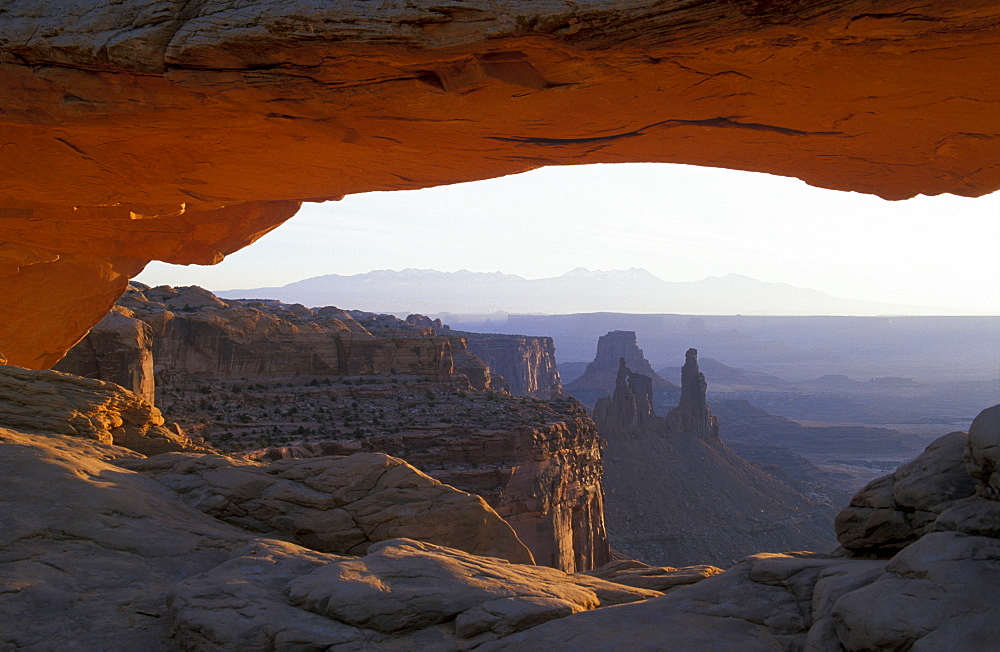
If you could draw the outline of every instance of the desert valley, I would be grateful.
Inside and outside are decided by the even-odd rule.
[[[34,0],[0,0],[0,476],[0,650],[558,651],[729,650],[994,650],[1000,629],[1000,321],[985,287],[973,312],[904,300],[851,298],[733,273],[691,281],[667,281],[641,267],[649,232],[628,232],[623,215],[601,214],[598,224],[553,203],[535,217],[595,233],[594,250],[545,241],[546,255],[586,262],[621,241],[629,268],[603,272],[581,267],[553,276],[405,268],[346,274],[331,253],[322,275],[289,282],[269,279],[291,260],[261,260],[259,277],[226,286],[142,282],[150,261],[215,266],[292,218],[304,203],[330,202],[336,233],[420,249],[421,215],[394,214],[382,233],[337,199],[366,193],[423,189],[587,163],[680,163],[794,177],[819,188],[903,201],[916,195],[982,197],[1000,189],[996,152],[1000,5],[887,0],[822,2],[388,3],[121,1],[59,6]],[[793,206],[786,215],[742,214],[735,197],[731,233],[706,230],[689,244],[668,226],[690,219],[679,206],[651,200],[669,238],[654,242],[652,261],[669,258],[663,244],[676,236],[678,265],[731,255],[751,224],[819,219]],[[526,265],[530,227],[507,236],[474,196],[434,256],[501,254]],[[837,252],[834,268],[863,277],[870,252],[894,248],[864,232],[848,233],[858,251]],[[975,261],[942,245],[941,258],[963,262],[954,283],[970,285]],[[795,246],[762,238],[740,245],[761,258]],[[938,254],[932,241],[905,276]],[[510,194],[499,208],[515,212],[521,198]],[[940,214],[958,232],[970,222]]]

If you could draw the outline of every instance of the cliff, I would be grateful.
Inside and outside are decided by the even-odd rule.
[[[556,362],[554,344],[552,338],[515,335],[472,333],[461,333],[467,340],[469,351],[486,363],[493,374],[501,376],[506,381],[509,392],[515,396],[524,396],[542,399],[556,398],[562,395],[562,386]]]
[[[308,456],[368,451],[399,456],[416,464],[441,481],[482,496],[513,526],[539,562],[571,572],[595,568],[609,560],[604,524],[600,441],[592,422],[571,399],[551,404],[496,392],[507,383],[466,347],[466,337],[418,315],[402,321],[390,315],[327,307],[314,309],[272,301],[223,300],[200,288],[147,287],[137,284],[122,298],[120,307],[150,332],[158,384],[158,405],[187,431],[202,436],[228,452],[256,451],[255,455]],[[499,345],[489,349],[530,383],[555,369],[551,339],[498,336]],[[95,350],[88,335],[78,347],[87,352]],[[521,351],[527,356],[522,362],[511,358]]]
[[[603,439],[608,535],[613,548],[627,556],[658,565],[683,565],[708,562],[726,567],[746,555],[767,550],[805,549],[827,551],[836,547],[830,531],[834,509],[815,494],[806,495],[798,488],[734,454],[720,439],[718,422],[708,409],[706,401],[707,382],[698,369],[696,350],[687,351],[680,402],[666,417],[656,416],[652,403],[652,378],[629,370],[624,359],[620,360],[616,386],[611,396],[598,399],[593,418]]]
[[[117,306],[92,328],[85,338],[70,350],[53,368],[66,373],[115,383],[153,403],[155,394],[155,385],[152,348],[152,330],[146,323],[134,317],[131,311],[121,306]]]
[[[197,385],[185,387],[173,384],[164,409],[226,450],[239,451],[264,459],[348,454],[360,451],[380,452],[403,458],[440,481],[483,497],[514,529],[538,563],[571,572],[594,569],[610,560],[604,521],[604,497],[601,440],[592,421],[573,399],[560,399],[544,402],[488,392],[441,391],[433,385],[396,379],[388,383],[341,384],[336,382],[262,391],[252,379],[224,402],[211,401],[204,409]],[[212,421],[207,415],[224,413],[233,415]],[[284,407],[275,411],[266,407],[278,400]]]
[[[679,389],[676,385],[664,379],[655,372],[639,347],[634,331],[612,331],[598,338],[597,352],[594,359],[587,367],[583,375],[566,385],[565,391],[587,405],[594,406],[598,398],[611,394],[615,389],[620,367],[619,361],[623,359],[630,370],[635,373],[644,375],[650,379],[655,403],[659,403],[677,400]]]
[[[272,301],[223,301],[201,288],[146,288],[132,286],[119,303],[151,328],[154,366],[157,373],[203,374],[215,378],[288,376],[298,374],[339,376],[348,375],[413,375],[463,386],[469,383],[456,369],[453,348],[461,345],[387,315],[344,311],[332,306],[313,310],[297,304],[287,305]],[[465,367],[474,374],[484,375],[482,366],[468,360]]]

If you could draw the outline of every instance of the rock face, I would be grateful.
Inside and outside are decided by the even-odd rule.
[[[338,464],[328,460],[278,465],[270,483],[230,484],[221,476],[247,470],[213,463],[212,457],[190,474],[175,474],[196,460],[175,455],[145,460],[125,449],[78,437],[25,433],[0,427],[0,475],[19,478],[4,487],[0,517],[0,647],[30,650],[320,649],[339,644],[356,649],[462,649],[584,610],[656,597],[661,593],[541,567],[515,564],[406,538],[379,542],[360,558],[318,552],[219,520],[203,512],[212,493],[186,485],[181,478],[255,493],[271,489],[272,508],[294,515],[304,489],[289,493],[289,475],[340,486],[340,496],[363,508],[365,499],[384,504],[393,483],[403,494],[417,489],[411,471],[397,464],[378,480],[374,494],[355,475],[340,483],[335,478]],[[155,480],[120,466],[126,459],[146,467],[184,492],[179,494]],[[207,500],[192,508],[194,493]],[[442,486],[423,484],[432,494]],[[215,511],[225,511],[217,494]],[[421,529],[419,518],[408,523]],[[442,517],[449,506],[438,505]]]
[[[53,369],[83,377],[113,382],[138,395],[150,403],[154,403],[155,391],[152,345],[152,332],[149,326],[142,321],[134,318],[127,308],[116,306],[108,315],[92,328],[85,338],[70,350],[67,354]]]
[[[900,198],[920,193],[982,195],[1000,187],[994,109],[998,91],[996,23],[1000,9],[988,2],[961,6],[939,0],[918,7],[899,0],[786,3],[694,3],[663,11],[659,4],[624,0],[579,8],[559,2],[474,4],[459,12],[426,2],[388,8],[374,16],[365,5],[264,2],[251,7],[175,2],[161,12],[141,0],[92,3],[84,18],[69,12],[40,12],[32,2],[6,3],[0,40],[0,80],[5,90],[2,202],[5,240],[0,259],[5,280],[0,305],[31,320],[0,319],[0,349],[11,364],[49,367],[103,315],[147,260],[210,264],[256,239],[295,213],[300,200],[319,201],[357,192],[421,187],[505,175],[548,164],[641,161],[675,162],[794,175],[815,185]]]
[[[994,473],[997,447],[1000,436],[1000,405],[982,412],[973,422],[968,433],[960,432],[950,433],[932,443],[920,456],[896,470],[893,474],[872,481],[853,498],[850,505],[841,511],[836,520],[837,537],[843,547],[855,556],[887,558],[928,534],[937,531],[951,531],[974,535],[1000,537],[1000,506]]]
[[[570,572],[589,570],[609,562],[610,555],[604,521],[604,495],[601,442],[594,424],[577,404],[574,409],[567,400],[564,411],[577,413],[572,419],[562,415],[556,422],[500,430],[466,423],[407,430],[401,433],[374,434],[356,442],[324,442],[316,447],[316,453],[341,454],[356,450],[379,451],[403,458],[445,484],[482,496],[511,526],[539,564]]]
[[[680,402],[665,418],[656,415],[652,405],[653,379],[630,370],[624,359],[620,360],[617,384],[612,396],[598,399],[593,418],[606,444],[603,452],[606,494],[606,518],[611,546],[625,555],[652,564],[687,565],[708,563],[726,566],[748,554],[771,549],[809,549],[832,550],[835,544],[830,532],[833,509],[818,496],[807,495],[763,469],[737,456],[720,440],[718,423],[706,406],[706,380],[697,367],[696,350],[688,350]]]
[[[649,378],[655,395],[654,400],[671,396],[674,401],[679,394],[677,386],[661,377],[654,371],[638,346],[635,331],[612,331],[599,338],[595,358],[587,367],[583,375],[565,386],[565,391],[587,405],[594,406],[599,398],[611,394],[616,388],[622,358],[631,373],[640,374]]]
[[[451,381],[457,386],[468,386],[468,378],[456,371],[454,350],[462,347],[461,339],[435,336],[432,330],[415,327],[393,317],[327,307],[313,310],[297,304],[291,306],[271,301],[224,301],[196,286],[175,289],[165,286],[151,289],[133,285],[119,303],[151,328],[156,372],[178,372],[216,377],[269,377],[299,374],[322,375],[380,375],[411,374],[437,381]],[[472,356],[464,355],[462,364],[478,384],[488,383],[488,370]]]
[[[610,397],[606,396],[597,399],[594,409],[594,420],[603,431],[621,433],[638,433],[640,428],[654,419],[652,380],[650,376],[632,372],[628,367],[626,358],[620,358],[619,368],[614,391]]]
[[[553,340],[549,337],[534,337],[515,335],[464,333],[468,343],[468,349],[488,366],[492,374],[501,376],[506,381],[509,392],[515,396],[525,396],[542,399],[554,398],[562,395],[562,385],[557,367]]]
[[[191,450],[205,450],[199,444],[167,427],[159,410],[146,400],[113,383],[79,377],[54,371],[33,371],[11,366],[0,366],[0,426],[67,435],[124,447],[145,454],[155,454],[172,451]]]
[[[380,454],[361,453],[344,458],[294,459],[277,460],[268,465],[238,461],[218,455],[195,455],[174,453],[138,460],[123,460],[119,465],[144,473],[177,492],[185,503],[221,520],[262,535],[287,540],[320,552],[361,555],[374,543],[403,536],[480,555],[501,558],[514,563],[533,564],[531,553],[517,538],[510,526],[478,497],[437,482],[401,460]]]

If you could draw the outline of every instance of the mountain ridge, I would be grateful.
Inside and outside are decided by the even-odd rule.
[[[534,280],[502,272],[442,271],[430,269],[375,270],[355,275],[327,274],[279,286],[214,291],[218,296],[229,299],[273,299],[310,306],[358,304],[377,311],[405,313],[418,309],[423,312],[486,313],[499,311],[555,314],[579,312],[632,312],[690,314],[830,315],[937,314],[938,308],[878,302],[836,297],[814,289],[797,287],[786,283],[761,281],[738,273],[708,277],[699,281],[666,281],[641,268],[602,271],[579,267],[558,276]]]

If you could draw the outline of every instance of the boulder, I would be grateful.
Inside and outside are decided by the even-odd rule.
[[[925,535],[943,527],[950,520],[949,530],[960,527],[954,522],[963,512],[951,512],[948,520],[939,520],[943,512],[974,496],[977,482],[967,472],[965,460],[968,436],[965,432],[954,432],[940,438],[928,446],[923,453],[891,474],[875,480],[864,487],[838,515],[835,522],[838,540],[845,549],[856,555],[888,557]],[[979,506],[983,499],[971,498]]]

